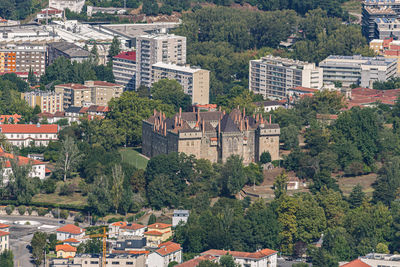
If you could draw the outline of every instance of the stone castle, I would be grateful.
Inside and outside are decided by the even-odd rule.
[[[212,162],[225,162],[228,157],[234,154],[242,157],[244,164],[248,164],[252,162],[257,162],[264,151],[268,151],[271,155],[272,160],[279,160],[279,142],[280,128],[278,124],[271,124],[271,117],[267,120],[260,114],[246,117],[245,110],[234,109],[229,114],[224,111],[188,112],[182,112],[181,110],[171,118],[166,118],[166,113],[154,111],[153,116],[143,121],[142,130],[142,153],[148,157],[152,157],[161,154],[167,154],[173,152],[182,152],[188,155],[193,155],[197,158],[209,159]]]

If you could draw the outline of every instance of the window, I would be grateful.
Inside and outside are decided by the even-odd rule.
[[[112,262],[113,265],[119,265],[119,262]]]

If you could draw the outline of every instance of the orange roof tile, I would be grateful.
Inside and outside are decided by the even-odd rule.
[[[288,90],[290,90],[294,91],[309,92],[313,93],[319,91],[318,89],[310,88],[309,88],[298,86],[299,87],[295,87]]]
[[[93,84],[97,86],[122,86],[118,84],[117,84],[104,81],[93,81]]]
[[[158,231],[148,231],[143,233],[146,235],[152,235],[159,236],[163,235],[163,233]]]
[[[81,84],[69,83],[67,84],[62,84],[56,85],[54,86],[69,88],[75,90],[84,89],[88,89],[90,88]]]
[[[139,224],[135,224],[134,223],[124,226],[122,226],[121,229],[134,230],[136,230],[141,229],[146,227],[144,226]]]
[[[175,252],[181,250],[181,248],[180,244],[172,242],[167,242],[166,245],[162,245],[158,250],[154,251],[162,256],[166,256],[167,255]]]
[[[75,243],[79,243],[79,241],[74,238],[69,238],[65,240],[62,242]]]
[[[7,228],[11,226],[6,224],[0,223],[0,228]]]
[[[122,221],[118,221],[120,222],[115,222],[110,225],[115,226],[117,226],[122,227],[127,225],[127,223]]]
[[[371,265],[369,265],[363,262],[359,259],[355,259],[357,260],[354,260],[346,264],[342,265],[342,267],[371,267]]]
[[[18,156],[18,165],[21,166],[30,164],[31,165],[43,165],[46,164],[42,162],[37,160],[21,156]],[[8,153],[0,151],[0,158],[15,159],[16,156],[10,153]],[[4,164],[4,167],[7,168],[11,168],[11,162],[8,160],[6,160]]]
[[[115,254],[130,254],[139,255],[144,254],[148,254],[151,252],[144,250],[112,250],[112,253]]]
[[[232,251],[231,251],[211,249],[200,254],[203,255],[222,256],[227,254],[227,253],[237,258],[243,258],[260,259],[277,253],[279,252],[269,249],[265,249],[255,252],[250,252]]]
[[[203,255],[201,256],[200,256],[190,260],[177,265],[175,266],[178,267],[195,267],[199,265],[201,261],[207,261],[205,260],[212,261],[216,259],[216,258],[210,255]]]
[[[80,234],[84,232],[86,230],[72,224],[68,224],[66,225],[61,227],[56,230],[58,232],[62,232],[74,234]]]
[[[0,232],[0,237],[3,236],[9,235],[9,232],[1,231]]]
[[[32,124],[2,124],[4,125],[0,125],[1,132],[4,134],[9,133],[43,133],[48,134],[46,133],[54,134],[58,133],[58,125],[56,124],[44,124],[40,125]]]
[[[153,223],[155,224],[148,225],[148,228],[160,229],[164,229],[168,228],[172,226],[171,224],[159,223]]]
[[[62,245],[56,245],[56,251],[59,252],[57,251],[72,252],[76,252],[77,250],[77,248],[72,246],[68,244],[64,244]]]

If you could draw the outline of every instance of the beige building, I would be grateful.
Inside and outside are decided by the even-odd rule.
[[[146,237],[148,247],[157,247],[163,242],[169,239],[172,235],[172,225],[170,224],[158,223],[153,223],[155,224],[148,225],[147,230],[148,231],[144,232],[144,237]]]
[[[68,244],[64,244],[60,245],[56,245],[56,248],[57,258],[71,258],[75,257],[77,250],[77,248],[72,246]]]
[[[71,106],[80,107],[93,105],[106,106],[111,99],[120,97],[123,91],[123,86],[121,85],[106,82],[102,81],[86,81],[84,85],[80,84],[72,84],[74,83],[57,85],[55,87],[55,92],[63,94],[64,110]]]
[[[177,64],[183,65],[186,64],[186,37],[169,34],[153,34],[151,35],[144,35],[136,38],[136,89],[141,85],[148,87],[151,87],[151,77],[152,65],[158,62]]]
[[[6,250],[10,249],[9,242],[9,232],[1,231],[0,232],[0,253]]]
[[[50,267],[64,267],[68,266],[79,267],[97,267],[101,266],[101,258],[95,256],[91,254],[77,254],[74,258],[66,259],[61,259],[55,258],[50,261]],[[106,254],[106,267],[118,267],[127,266],[138,267],[142,267],[146,266],[146,254]]]
[[[149,119],[143,121],[142,130],[142,151],[146,156],[151,157],[161,154],[167,154],[173,152],[182,152],[200,158],[208,159],[212,162],[226,162],[227,158],[232,155],[238,155],[242,157],[245,164],[259,161],[260,157],[263,152],[268,151],[271,155],[272,160],[279,160],[279,142],[280,128],[278,124],[271,124],[271,118],[268,122],[259,114],[252,116],[246,116],[245,111],[234,109],[231,113],[227,114],[223,111],[195,112],[180,112],[171,118],[166,118],[164,113],[155,112]]]
[[[52,91],[30,91],[32,92],[21,93],[22,98],[27,102],[30,107],[34,108],[35,106],[39,106],[41,111],[41,112],[45,112],[52,113],[53,114],[57,112],[61,112],[64,110],[63,105],[63,94]]]
[[[152,83],[159,81],[161,79],[174,79],[180,83],[185,93],[191,96],[192,100],[192,104],[209,104],[209,88],[210,84],[209,79],[210,73],[209,71],[198,68],[186,66],[180,66],[175,64],[171,64],[160,62],[152,65]]]
[[[103,81],[85,81],[85,86],[91,89],[91,103],[95,105],[102,106],[108,106],[108,102],[113,98],[118,98],[122,95],[123,91],[123,86],[118,84],[111,83]]]

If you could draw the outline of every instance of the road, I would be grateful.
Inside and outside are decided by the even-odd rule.
[[[48,233],[56,232],[54,231],[63,224],[59,224],[59,220],[57,219],[43,217],[31,216],[10,216],[6,215],[4,216],[0,216],[0,222],[5,223],[10,225],[10,246],[14,254],[14,262],[15,266],[28,267],[34,266],[31,260],[32,260],[31,255],[27,247],[36,231],[42,231]],[[31,225],[17,224],[18,221],[30,221],[33,223]],[[73,223],[72,221],[68,221],[65,223]]]

